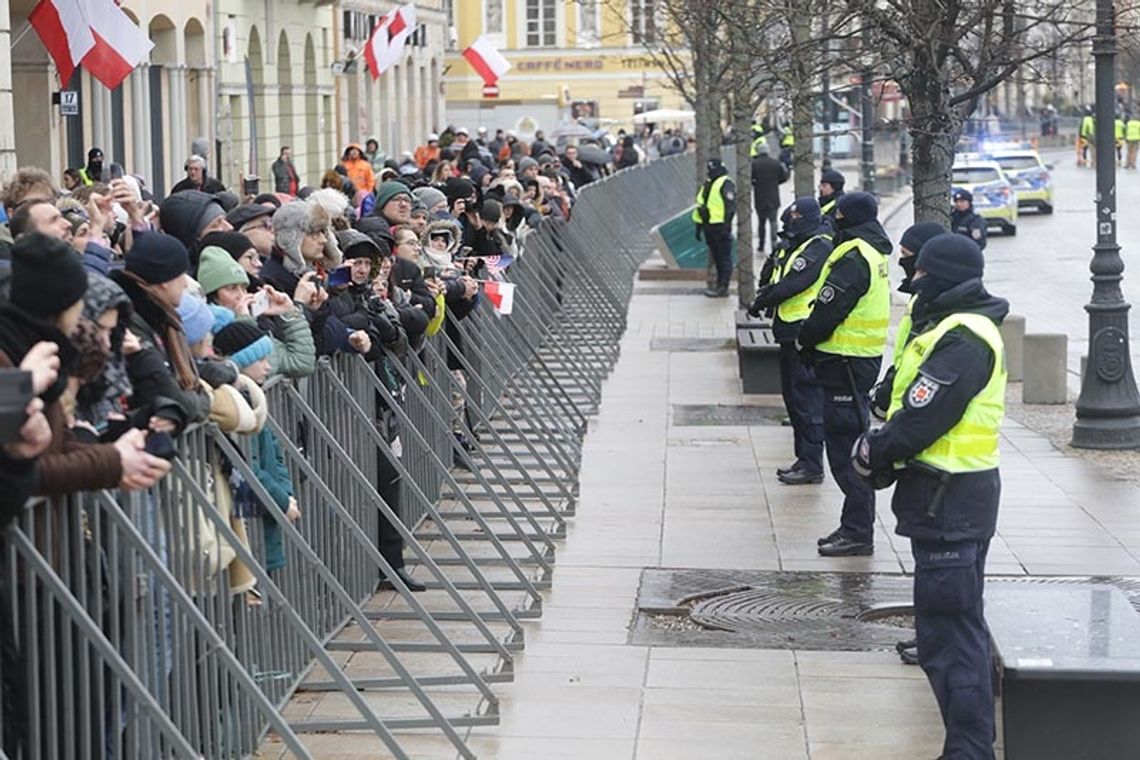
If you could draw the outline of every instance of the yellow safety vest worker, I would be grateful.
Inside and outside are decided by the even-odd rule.
[[[897,369],[902,355],[908,342],[913,326],[912,313],[917,296],[912,295],[907,304],[896,331],[892,357],[892,365]]]
[[[777,307],[776,313],[780,320],[786,323],[791,323],[805,320],[810,313],[812,305],[822,284],[822,280],[818,280],[811,286],[780,303]],[[777,268],[783,271],[778,277],[774,274],[774,279],[777,281],[789,275],[794,269],[794,263],[811,243],[820,238],[830,241],[832,236],[828,234],[813,236],[797,248],[782,262],[782,266]]]
[[[843,321],[827,339],[816,346],[819,351],[837,355],[857,357],[869,357],[882,356],[886,347],[888,335],[890,304],[888,270],[888,259],[866,242],[857,238],[842,243],[832,251],[818,281],[819,289],[816,301],[827,296],[825,282],[835,264],[854,248],[863,257],[869,267],[870,277],[870,287]]]
[[[782,131],[781,140],[780,144],[782,148],[787,148],[794,147],[795,140],[793,131],[791,127],[784,127]]]
[[[761,135],[753,139],[750,146],[750,157],[754,158],[760,154],[760,147],[766,143],[767,139],[766,135]]]
[[[87,170],[86,167],[81,167],[78,171],[81,180],[85,186],[89,186],[94,184],[94,182]]]
[[[1007,379],[1004,347],[1000,332],[992,320],[979,314],[957,313],[944,318],[937,325],[911,340],[907,345],[897,367],[887,416],[888,420],[903,407],[904,396],[917,377],[923,360],[946,333],[958,327],[965,327],[986,343],[994,354],[994,366],[988,383],[970,402],[957,424],[913,459],[949,473],[978,472],[997,468],[999,464],[999,441],[1000,427],[1004,414],[1004,402]]]
[[[833,198],[821,207],[821,214],[825,216],[829,214],[834,210],[837,203],[838,198]]]
[[[1094,117],[1090,115],[1086,115],[1082,119],[1080,126],[1080,136],[1090,140],[1095,136],[1095,122]]]
[[[1133,142],[1140,141],[1140,119],[1134,118],[1128,120],[1126,124],[1126,140],[1129,142]]]
[[[1123,119],[1117,118],[1114,123],[1114,131],[1115,139],[1118,143],[1124,139],[1125,135],[1125,123]]]
[[[729,177],[725,175],[716,179],[712,184],[710,190],[710,197],[707,201],[704,197],[705,185],[702,185],[696,196],[696,206],[691,215],[692,220],[698,224],[706,223],[711,224],[724,223],[726,218],[726,209],[721,189]],[[703,220],[699,210],[706,207],[708,211],[708,221]]]

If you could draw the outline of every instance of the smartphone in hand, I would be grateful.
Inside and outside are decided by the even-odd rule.
[[[252,315],[255,319],[269,309],[269,295],[264,289],[255,294],[250,309]]]

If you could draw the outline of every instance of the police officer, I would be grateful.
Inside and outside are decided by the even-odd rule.
[[[1125,137],[1127,149],[1126,168],[1133,169],[1137,169],[1137,154],[1140,149],[1140,115],[1130,114],[1126,116]]]
[[[782,127],[780,137],[780,160],[790,171],[794,160],[794,152],[795,140],[792,124],[788,124]]]
[[[947,231],[941,224],[929,221],[914,224],[905,231],[899,241],[899,264],[904,273],[904,278],[898,289],[902,293],[909,295],[908,303],[896,331],[892,353],[892,363],[885,375],[872,393],[872,415],[884,421],[890,407],[893,379],[903,352],[912,335],[912,316],[916,297],[913,288],[913,280],[916,268],[917,253],[928,240]],[[896,647],[903,664],[918,665],[917,642],[913,639],[897,642]]]
[[[79,169],[79,173],[82,183],[87,186],[103,181],[103,172],[104,156],[102,150],[97,147],[92,147],[87,154],[87,164]]]
[[[1123,148],[1125,140],[1125,121],[1121,113],[1116,113],[1114,121],[1114,143],[1116,154],[1116,165],[1121,167],[1123,156]]]
[[[980,249],[985,249],[987,238],[987,225],[985,220],[974,211],[972,204],[973,198],[972,193],[964,189],[957,189],[953,195],[953,208],[950,215],[951,227],[951,232],[969,237],[977,243]]]
[[[998,327],[1008,312],[1008,302],[990,295],[982,285],[983,254],[970,239],[948,233],[931,238],[919,252],[915,277],[914,335],[901,356],[894,380],[888,420],[882,428],[861,438],[852,453],[855,469],[881,488],[895,481],[892,507],[897,519],[896,533],[910,538],[915,561],[914,602],[919,664],[923,667],[939,705],[946,731],[942,758],[992,759],[995,733],[990,643],[983,615],[984,568],[989,542],[995,530],[1000,495],[999,430],[1003,415],[1006,380],[1004,349]]]
[[[845,178],[843,174],[835,170],[826,170],[821,173],[818,189],[819,193],[818,202],[825,219],[834,232],[835,228],[834,221],[838,199],[844,195]]]
[[[777,469],[777,479],[788,485],[819,483],[823,481],[823,395],[811,368],[802,362],[795,343],[800,326],[809,313],[816,297],[821,273],[832,250],[830,229],[823,223],[818,204],[814,198],[803,197],[796,200],[785,213],[784,234],[787,252],[774,266],[770,282],[761,286],[748,313],[758,317],[764,310],[774,308],[773,335],[778,344],[783,398],[793,430],[795,460],[789,467]]]
[[[767,141],[768,130],[764,123],[754,122],[751,127],[752,140],[750,146],[749,158],[755,158],[760,154],[762,145],[766,152],[768,140]]]
[[[1096,126],[1093,106],[1086,106],[1086,111],[1080,122],[1079,131],[1079,144],[1080,150],[1078,160],[1078,166],[1095,165],[1095,134]]]
[[[765,141],[760,147],[758,154],[751,160],[751,181],[753,189],[754,206],[758,221],[757,237],[758,241],[757,249],[760,253],[764,250],[765,230],[767,226],[771,242],[771,250],[775,250],[778,238],[777,219],[780,208],[780,185],[789,179],[789,173],[786,167],[778,160],[770,156],[768,146]]]
[[[873,553],[875,498],[873,489],[851,468],[850,449],[869,424],[869,392],[878,377],[887,339],[890,305],[889,301],[888,258],[892,245],[877,218],[878,207],[874,196],[862,191],[844,195],[837,203],[837,233],[833,239],[834,248],[820,274],[818,293],[807,319],[801,325],[798,342],[808,361],[814,364],[815,375],[823,390],[825,443],[831,473],[844,494],[840,527],[817,541],[821,556],[865,556]]]
[[[707,179],[698,192],[692,218],[696,225],[696,239],[706,241],[717,272],[716,286],[705,290],[704,294],[709,297],[727,297],[733,268],[731,253],[732,245],[732,223],[735,212],[735,186],[727,176],[727,171],[720,158],[712,158],[707,161]]]

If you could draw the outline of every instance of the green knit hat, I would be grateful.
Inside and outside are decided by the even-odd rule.
[[[396,181],[387,181],[382,184],[376,192],[376,201],[375,208],[377,212],[381,211],[386,204],[399,195],[403,194],[408,195],[409,199],[413,198],[411,191],[406,184]]]
[[[228,285],[239,284],[248,287],[249,281],[247,273],[230,255],[225,249],[217,246],[207,246],[201,251],[197,274],[197,278],[204,293],[208,295]]]

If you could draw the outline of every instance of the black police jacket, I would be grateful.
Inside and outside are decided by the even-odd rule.
[[[951,429],[960,420],[969,402],[986,386],[993,368],[994,355],[987,344],[967,329],[959,328],[949,331],[929,352],[912,387],[904,390],[903,407],[883,427],[868,436],[871,469],[886,472],[897,462],[910,460]],[[912,464],[898,474],[891,507],[897,518],[896,533],[913,538],[950,541],[989,539],[995,530],[1001,487],[999,469],[947,475],[944,488],[940,476]],[[914,312],[916,334],[929,329],[951,313],[967,312],[985,315],[999,325],[1009,311],[1008,301],[988,294],[979,278],[946,291],[929,304],[917,303]],[[911,389],[919,382],[923,383],[922,401],[912,401]]]
[[[983,217],[977,214],[972,207],[966,211],[952,210],[950,217],[951,225],[951,231],[956,234],[961,234],[974,240],[983,251],[987,242],[987,224]]]
[[[762,286],[754,302],[756,309],[777,307],[781,303],[801,293],[813,285],[819,277],[829,255],[833,249],[831,241],[823,237],[817,237],[799,254],[790,271],[775,284]],[[777,315],[773,321],[773,335],[776,341],[782,343],[791,343],[796,340],[802,320],[790,323],[782,320]],[[823,227],[787,242],[787,247],[776,265],[783,267],[787,257],[794,251],[815,235],[823,235],[829,233],[829,228]]]

